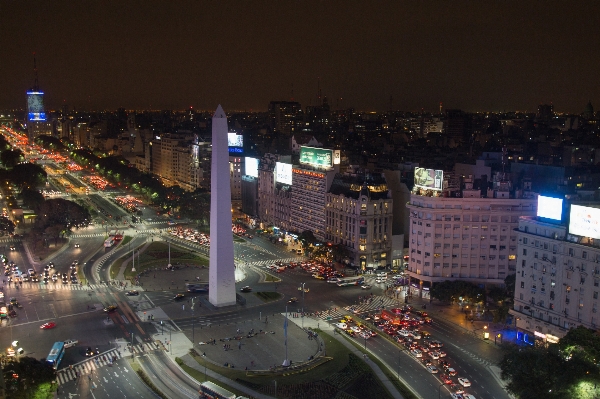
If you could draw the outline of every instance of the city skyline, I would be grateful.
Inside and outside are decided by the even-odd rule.
[[[351,108],[366,111],[438,111],[440,106],[471,111],[536,111],[538,104],[551,103],[558,112],[581,113],[588,101],[598,104],[598,86],[593,83],[600,33],[596,18],[600,4],[580,1],[565,3],[510,2],[473,4],[468,2],[378,3],[378,7],[365,7],[363,3],[322,2],[282,3],[261,2],[241,3],[231,1],[211,2],[183,1],[173,5],[156,1],[82,4],[60,1],[44,4],[28,1],[0,4],[0,43],[7,61],[0,63],[3,89],[0,93],[0,109],[25,109],[25,92],[34,85],[33,52],[37,54],[39,82],[48,111],[63,107],[87,110],[112,109],[214,109],[219,102],[229,111],[265,111],[270,100],[296,100],[304,107],[317,104],[326,96],[332,109]]]

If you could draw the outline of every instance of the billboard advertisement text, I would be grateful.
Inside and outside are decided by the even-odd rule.
[[[443,178],[443,170],[438,170],[428,169],[417,167],[414,172],[414,182],[415,186],[426,189],[437,190],[442,190]]]

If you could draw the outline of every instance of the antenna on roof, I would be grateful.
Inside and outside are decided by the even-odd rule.
[[[38,73],[36,63],[36,59],[35,52],[33,53],[34,59],[34,82],[33,91],[39,91]]]

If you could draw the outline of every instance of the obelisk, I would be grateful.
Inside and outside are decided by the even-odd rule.
[[[234,252],[232,226],[231,199],[227,118],[220,104],[212,117],[212,150],[211,173],[211,198],[210,221],[209,302],[216,307],[235,305],[236,301],[235,280]]]

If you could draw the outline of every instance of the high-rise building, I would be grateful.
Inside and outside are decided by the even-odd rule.
[[[35,54],[34,55],[34,84],[32,88],[27,91],[27,112],[26,121],[29,139],[32,142],[37,136],[51,133],[50,132],[50,126],[47,121],[43,98],[44,94],[39,87],[38,77]]]
[[[302,121],[302,111],[300,103],[292,101],[270,101],[268,109],[270,127],[275,132],[291,135],[299,131],[299,128]]]

